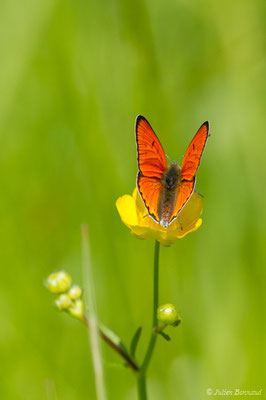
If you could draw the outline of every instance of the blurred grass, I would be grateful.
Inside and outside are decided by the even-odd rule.
[[[63,268],[70,272],[76,282],[81,284],[80,223],[86,221],[89,225],[99,316],[128,343],[137,325],[143,325],[144,331],[138,354],[143,354],[151,322],[151,285],[153,242],[135,240],[122,224],[115,208],[115,201],[119,195],[133,191],[137,169],[133,119],[140,113],[148,119],[158,134],[167,154],[173,159],[179,159],[197,129],[206,119],[210,119],[212,135],[208,143],[198,175],[197,189],[205,195],[203,225],[199,231],[161,252],[160,302],[174,302],[180,308],[183,321],[178,329],[171,332],[171,344],[160,339],[149,375],[151,399],[206,399],[206,388],[256,390],[265,389],[265,242],[266,238],[265,209],[265,36],[265,3],[259,0],[211,1],[108,1],[11,1],[3,0],[0,4],[0,82],[1,184],[0,211],[1,225],[0,342],[1,364],[0,397],[4,399],[86,399],[95,397],[91,359],[84,327],[55,311],[51,305],[51,298],[43,286],[43,280],[53,270]],[[131,372],[105,368],[109,399],[134,399],[135,382]],[[103,344],[104,359],[116,362],[117,356]]]

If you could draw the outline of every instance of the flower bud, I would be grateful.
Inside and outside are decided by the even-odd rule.
[[[160,306],[159,306],[157,310],[157,317],[158,323],[164,327],[169,326],[167,325],[176,326],[181,322],[181,320],[180,316],[175,306],[171,304],[165,304]]]
[[[71,300],[75,300],[79,299],[82,295],[82,289],[77,285],[73,285],[75,286],[72,286],[69,290],[68,294],[71,299]]]
[[[76,318],[81,319],[83,318],[83,301],[80,299],[78,299],[72,303],[71,307],[69,307],[69,311],[70,315],[71,315]]]
[[[66,292],[70,286],[71,282],[71,278],[70,275],[63,271],[59,271],[49,275],[46,282],[46,285],[48,289],[51,293],[59,294],[60,293]]]
[[[66,294],[61,294],[55,301],[55,303],[57,307],[60,311],[65,310],[66,310],[70,307],[71,303],[71,301],[70,297]]]

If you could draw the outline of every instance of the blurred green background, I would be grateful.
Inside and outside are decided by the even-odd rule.
[[[144,331],[137,354],[140,361],[146,347],[151,324],[153,241],[137,241],[122,223],[115,207],[115,201],[120,195],[133,192],[137,172],[134,127],[135,115],[142,114],[150,121],[169,156],[176,160],[180,158],[199,127],[208,118],[212,135],[208,142],[198,174],[197,189],[204,194],[203,226],[171,248],[162,248],[160,264],[160,303],[173,302],[180,310],[183,320],[179,328],[167,330],[173,339],[169,344],[160,338],[150,367],[148,384],[151,399],[204,400],[207,388],[233,390],[264,390],[262,398],[266,396],[265,359],[265,275],[266,238],[265,183],[266,179],[265,150],[265,2],[260,0],[140,1],[40,1],[2,0],[0,4],[0,71],[1,191],[0,204],[1,226],[0,335],[0,399],[56,399],[95,399],[94,380],[86,329],[77,321],[57,312],[52,305],[52,297],[43,286],[44,278],[54,270],[66,269],[77,283],[82,285],[80,223],[86,221],[89,227],[99,317],[128,344],[136,327],[142,325]],[[118,362],[119,357],[102,343],[108,399],[136,399],[135,379],[131,371],[110,368],[107,362]]]

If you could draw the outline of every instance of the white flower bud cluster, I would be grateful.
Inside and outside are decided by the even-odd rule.
[[[55,299],[55,304],[59,311],[66,311],[72,316],[79,319],[83,319],[83,312],[82,289],[77,285],[71,286],[72,279],[70,275],[64,271],[59,271],[49,275],[45,283],[46,286],[51,293],[60,295]]]

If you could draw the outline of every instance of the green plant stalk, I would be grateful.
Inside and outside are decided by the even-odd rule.
[[[151,335],[144,359],[142,364],[137,375],[138,390],[138,394],[139,400],[146,400],[147,398],[146,379],[146,375],[149,364],[154,350],[157,338],[157,334],[155,333],[154,328],[156,328],[157,322],[157,313],[159,297],[159,257],[160,243],[157,241],[155,241],[154,256],[154,260],[153,293],[153,322]]]
[[[103,371],[101,351],[100,345],[98,337],[97,314],[94,293],[93,279],[91,267],[90,256],[89,240],[88,233],[88,228],[86,224],[81,225],[82,246],[83,272],[84,282],[85,296],[87,308],[88,316],[88,325],[91,329],[88,329],[88,333],[92,356],[93,365],[95,377],[95,381],[96,395],[97,400],[105,400],[106,398]]]

